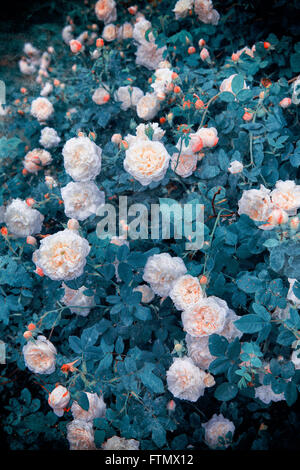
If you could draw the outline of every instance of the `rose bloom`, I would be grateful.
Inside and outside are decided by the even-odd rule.
[[[13,200],[7,207],[4,216],[4,220],[6,225],[8,229],[16,238],[19,237],[21,238],[40,233],[44,217],[39,211],[28,206],[25,201],[23,201],[18,198]]]
[[[111,42],[117,38],[118,30],[117,26],[113,24],[109,24],[105,26],[102,33],[102,37],[108,42]]]
[[[214,296],[200,299],[196,305],[193,305],[185,310],[182,314],[182,323],[185,331],[194,337],[198,337],[207,336],[215,333],[219,335],[224,327],[226,318],[228,311],[228,307],[225,301]]]
[[[99,190],[95,183],[91,181],[85,182],[71,182],[61,189],[61,193],[65,208],[65,213],[67,217],[79,220],[85,220],[90,216],[97,213],[98,207],[104,205],[105,201],[105,193]]]
[[[131,145],[141,141],[141,140],[148,141],[150,140],[155,141],[160,141],[166,132],[157,124],[159,123],[153,123],[143,124],[144,123],[140,124],[136,127],[136,136],[129,134],[124,138],[130,147]]]
[[[95,304],[94,296],[87,296],[83,294],[86,289],[85,285],[76,290],[69,288],[66,284],[62,283],[62,287],[64,288],[65,292],[64,296],[61,300],[64,304],[69,307],[71,312],[76,314],[80,316],[86,317],[89,313],[91,309]]]
[[[217,25],[219,21],[220,16],[217,10],[213,9],[213,4],[211,0],[195,0],[194,3],[194,8],[195,12],[199,19],[201,21],[206,24],[208,24]]]
[[[271,385],[262,385],[256,388],[255,389],[255,398],[256,398],[260,399],[263,403],[268,404],[272,402],[284,401],[285,399],[284,393],[277,394],[272,390]]]
[[[40,96],[44,97],[49,95],[53,90],[53,85],[49,82],[47,82],[43,87],[40,93]]]
[[[156,40],[155,39],[152,32],[149,32],[146,39],[145,35],[152,27],[152,23],[144,18],[143,18],[139,20],[139,21],[135,23],[133,31],[133,37],[137,42],[141,44],[147,42],[153,42]]]
[[[20,72],[25,75],[31,75],[35,73],[36,71],[36,66],[29,61],[24,58],[18,62],[19,66]]]
[[[45,121],[51,117],[54,112],[54,109],[52,104],[47,98],[43,97],[39,97],[31,102],[31,114],[40,121]]]
[[[61,140],[57,133],[55,129],[48,127],[44,127],[41,132],[41,136],[39,140],[39,143],[44,147],[48,149],[48,148],[52,148],[57,146]]]
[[[135,292],[140,292],[142,295],[141,302],[146,304],[151,302],[154,298],[155,295],[153,291],[148,285],[144,284],[139,286],[138,286],[132,290]]]
[[[159,64],[163,59],[163,54],[166,49],[166,46],[159,48],[155,43],[151,42],[144,42],[138,46],[136,53],[136,65],[140,65],[145,67],[149,70],[154,70],[158,68]]]
[[[224,327],[220,333],[218,334],[222,336],[223,336],[230,342],[232,342],[236,337],[241,338],[243,334],[234,324],[234,322],[241,318],[240,316],[236,315],[234,311],[228,308],[227,303],[223,301],[228,309],[225,321]]]
[[[92,99],[94,103],[98,105],[102,105],[108,102],[110,98],[110,94],[109,93],[106,89],[102,87],[98,87],[94,92],[92,96]]]
[[[169,295],[173,302],[177,310],[184,310],[198,303],[198,302],[203,296],[203,292],[198,278],[187,274],[178,278],[174,283]]]
[[[234,94],[232,90],[232,82],[233,78],[238,74],[232,74],[232,75],[228,77],[229,78],[223,80],[220,86],[220,91],[223,92],[230,92],[233,94]],[[244,81],[243,89],[247,89],[248,88],[246,82]]]
[[[101,159],[102,149],[93,142],[87,137],[74,137],[67,141],[64,146],[62,152],[64,159],[64,164],[66,172],[76,181],[87,181],[95,179],[100,172],[101,168]]]
[[[183,18],[185,18],[188,14],[189,12],[193,7],[194,0],[178,0],[175,5],[174,9],[172,10],[175,14],[175,19],[177,20]]]
[[[104,22],[105,24],[116,21],[117,15],[116,8],[116,4],[114,0],[98,0],[96,4],[95,5],[95,13],[98,19],[99,20]]]
[[[284,210],[280,209],[273,209],[270,214],[267,220],[268,224],[263,224],[258,227],[260,229],[267,230],[271,230],[275,227],[279,225],[285,224],[287,223],[289,219],[288,215]]]
[[[102,449],[107,451],[112,450],[123,450],[130,451],[139,450],[139,445],[140,445],[139,441],[132,439],[127,439],[116,436],[114,436],[106,440],[102,445]]]
[[[121,102],[121,109],[125,111],[130,108],[135,108],[138,102],[144,95],[143,91],[139,88],[128,85],[129,86],[125,86],[119,87],[114,96],[115,100]]]
[[[72,25],[68,25],[64,27],[62,31],[62,37],[64,41],[68,46],[70,42],[74,37],[73,36],[73,29],[74,29]]]
[[[275,205],[281,209],[285,210],[289,215],[295,215],[297,210],[300,206],[300,185],[296,185],[294,181],[290,180],[282,181],[280,180],[276,182],[275,189],[271,193],[271,197],[272,201]]]
[[[242,172],[244,167],[242,163],[239,161],[235,160],[231,162],[229,168],[228,166],[228,171],[232,174],[237,174]]]
[[[203,145],[203,147],[206,147],[211,148],[217,145],[219,139],[218,138],[218,134],[217,129],[213,127],[207,128],[202,127],[204,128],[199,128],[195,134],[190,135],[192,139],[197,137],[199,138],[200,137],[202,141]]]
[[[39,335],[36,340],[31,340],[25,345],[24,345],[22,350],[24,358],[25,364],[31,372],[38,374],[52,374],[55,370],[55,364],[57,351],[53,344],[49,341],[43,336]]]
[[[234,423],[227,419],[221,414],[220,415],[214,414],[212,418],[206,423],[201,424],[205,431],[205,441],[208,446],[212,449],[220,449],[229,447],[231,444],[231,438],[226,437],[228,433],[231,433],[231,437],[233,437],[235,431],[235,427]]]
[[[197,165],[198,158],[196,154],[194,153],[182,153],[179,155],[179,153],[175,153],[172,155],[171,162],[171,167],[174,172],[180,176],[184,178],[191,176],[196,169]],[[178,159],[179,156],[179,160]]]
[[[89,407],[88,411],[84,410],[78,403],[77,401],[74,401],[72,405],[71,410],[74,420],[82,420],[86,422],[92,422],[94,419],[104,417],[106,412],[106,405],[102,397],[97,395],[97,393],[91,393],[87,392],[86,394],[88,398],[89,403]]]
[[[156,182],[163,179],[168,168],[170,157],[166,149],[162,143],[155,141],[149,141],[141,140],[130,146],[126,151],[126,156],[124,162],[124,169],[145,187],[154,181]]]
[[[178,257],[173,257],[166,253],[151,255],[148,259],[144,269],[143,280],[148,283],[154,292],[161,297],[165,297],[169,295],[169,293],[173,286],[176,279],[185,274],[187,271],[186,267],[182,259]]]
[[[283,98],[279,103],[279,104],[283,109],[287,108],[291,105],[292,101],[291,98],[287,97]]]
[[[132,23],[126,22],[119,28],[118,33],[118,39],[121,40],[129,39],[133,37],[133,28],[131,24]]]
[[[270,215],[273,207],[271,202],[270,195],[270,190],[261,185],[259,190],[255,189],[248,190],[244,191],[241,198],[238,202],[239,209],[238,210],[239,215],[245,214],[249,216],[252,220],[257,221],[266,221]]]
[[[206,371],[209,367],[210,363],[216,359],[216,357],[211,355],[208,344],[209,338],[208,336],[204,337],[193,337],[187,334],[185,339],[187,347],[188,352],[188,356],[192,359],[196,366]]]
[[[251,49],[248,47],[247,46],[239,50],[231,56],[233,56],[235,57],[232,57],[232,60],[238,60],[242,54],[245,54],[252,58],[254,58],[254,53],[256,49],[256,48],[254,44]]]
[[[59,385],[55,387],[53,391],[49,394],[48,403],[53,410],[56,415],[60,417],[62,417],[64,413],[64,408],[68,405],[70,398],[70,394],[68,390],[63,386]]]
[[[145,96],[141,97],[141,98],[137,103],[137,109],[136,107],[138,117],[147,121],[153,119],[156,115],[160,108],[160,104],[155,93],[147,93]]]
[[[67,424],[67,439],[69,442],[70,450],[97,450],[94,442],[94,436],[93,423],[81,420],[74,420]]]
[[[207,379],[210,375],[197,367],[193,362],[191,358],[185,356],[182,358],[175,358],[172,365],[166,373],[168,390],[177,398],[195,402],[199,399],[199,397],[204,395],[204,391],[206,387]]]
[[[86,262],[86,258],[90,251],[90,247],[87,241],[83,238],[74,230],[65,229],[47,237],[41,241],[40,248],[33,253],[33,262],[52,280],[72,280],[82,275]]]
[[[294,294],[293,289],[294,285],[297,280],[297,279],[288,278],[288,281],[290,285],[289,290],[287,296],[287,300],[291,301],[297,308],[300,308],[300,299]]]
[[[293,81],[292,88],[292,103],[296,105],[298,105],[300,102],[300,74],[294,82]]]
[[[294,351],[293,352],[290,359],[292,363],[293,363],[296,370],[299,370],[300,368],[300,358],[299,356],[300,350],[298,349]]]
[[[159,68],[154,72],[155,80],[151,85],[151,86],[157,94],[158,92],[167,93],[171,91],[170,86],[171,85],[173,80],[172,75],[173,77],[173,72],[171,69],[167,68]]]
[[[29,173],[33,173],[37,174],[37,173],[41,168],[42,166],[46,166],[52,162],[52,158],[51,154],[47,151],[43,149],[33,149],[32,151],[28,152],[25,156],[23,163],[24,167]]]

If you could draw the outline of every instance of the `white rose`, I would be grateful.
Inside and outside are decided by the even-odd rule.
[[[177,310],[184,310],[189,307],[195,305],[203,296],[203,292],[198,278],[187,274],[178,278],[174,283],[169,295],[173,302]]]
[[[166,46],[159,48],[155,43],[151,42],[144,42],[138,46],[136,53],[136,65],[140,65],[145,67],[149,70],[154,70],[158,68],[159,64],[163,59],[163,54],[166,49]]]
[[[180,176],[184,178],[191,176],[196,169],[197,165],[198,158],[196,154],[194,153],[187,153],[183,152],[185,153],[174,153],[171,158],[171,167],[174,172]]]
[[[140,99],[137,103],[137,109],[136,107],[138,117],[145,120],[149,120],[153,119],[159,110],[160,108],[160,104],[157,98],[155,93],[148,93]]]
[[[104,28],[102,33],[102,37],[108,42],[110,42],[116,39],[118,33],[118,29],[116,25],[112,24],[107,24]]]
[[[28,172],[37,174],[37,173],[41,168],[42,166],[46,166],[52,162],[52,158],[51,154],[47,151],[43,149],[33,149],[32,151],[28,152],[25,156],[23,163],[24,167]]]
[[[219,21],[220,16],[217,10],[213,9],[213,4],[211,0],[195,0],[194,5],[195,12],[199,19],[201,21],[206,24],[208,24],[217,25]]]
[[[160,68],[155,71],[154,76],[155,74],[155,80],[151,85],[151,86],[157,94],[158,92],[167,93],[171,91],[170,86],[173,80],[172,78],[173,74],[173,71],[168,68]]]
[[[48,127],[44,127],[41,132],[41,136],[39,142],[43,147],[48,148],[52,148],[57,146],[61,140],[57,133],[55,129]]]
[[[268,404],[272,401],[274,402],[283,401],[285,400],[284,393],[277,394],[272,390],[271,385],[262,385],[256,388],[255,389],[255,398],[256,398],[260,399],[263,403]]]
[[[292,86],[292,103],[296,105],[298,105],[300,102],[300,74],[294,82]]]
[[[157,124],[159,123],[150,123],[144,124],[142,123],[137,126],[136,131],[136,135],[137,137],[145,140],[149,140],[149,138],[147,135],[147,131],[151,131],[152,135],[151,141],[160,141],[163,137],[165,133],[165,131]]]
[[[124,169],[144,186],[148,185],[153,181],[157,182],[164,178],[169,165],[170,156],[162,143],[155,141],[149,141],[141,140],[129,146],[129,147],[126,151],[126,156],[124,162]]]
[[[116,9],[116,4],[114,0],[98,0],[95,5],[95,13],[98,19],[106,24],[110,22],[112,22],[116,21],[117,16]]]
[[[200,299],[196,305],[193,305],[185,310],[182,314],[182,323],[185,331],[194,337],[198,337],[207,336],[215,333],[219,335],[225,325],[225,322],[228,311],[228,307],[226,302],[214,296]]]
[[[209,336],[201,337],[193,337],[187,334],[185,339],[188,351],[188,355],[199,368],[206,370],[209,368],[210,363],[216,359],[216,357],[211,355],[208,344],[209,340]]]
[[[270,194],[272,201],[276,206],[285,211],[290,215],[295,215],[297,210],[300,206],[300,185],[296,185],[295,181],[289,180],[284,181],[280,180],[276,182],[275,188]]]
[[[52,374],[55,370],[55,364],[57,351],[53,344],[44,337],[44,336],[39,335],[36,340],[30,340],[27,344],[23,346],[23,353],[25,364],[31,372],[38,374]]]
[[[53,410],[56,415],[60,417],[62,417],[64,413],[64,408],[68,405],[70,398],[70,394],[68,390],[63,386],[59,385],[54,388],[54,389],[49,395],[48,402],[50,406]]]
[[[268,223],[266,224],[259,225],[259,229],[267,230],[271,230],[275,227],[279,225],[285,224],[287,223],[289,219],[288,215],[284,210],[280,209],[273,209],[270,214],[267,220]]]
[[[119,87],[115,94],[115,100],[121,102],[121,109],[125,111],[130,108],[135,108],[138,102],[144,95],[143,91],[139,88],[138,87],[134,87],[127,85],[129,86],[125,86]]]
[[[44,97],[49,95],[53,90],[53,85],[49,82],[47,82],[43,87],[40,93],[40,96]]]
[[[52,104],[47,98],[43,97],[38,97],[38,98],[31,102],[31,114],[40,121],[45,121],[51,117],[54,112],[54,109]]]
[[[69,442],[70,450],[96,450],[94,440],[94,436],[93,423],[81,420],[74,420],[67,424],[67,439]]]
[[[106,89],[102,87],[98,87],[94,92],[92,96],[92,99],[94,103],[98,105],[102,105],[108,102],[110,98],[110,94],[109,93]]]
[[[235,160],[231,162],[229,168],[228,166],[228,171],[232,174],[237,174],[242,172],[244,167],[242,163],[236,160]]]
[[[204,395],[204,391],[206,387],[205,380],[210,374],[205,373],[205,372],[197,367],[189,357],[185,357],[181,358],[175,358],[172,365],[166,373],[168,390],[177,398],[195,402],[199,399],[199,397]]]
[[[62,287],[66,290],[62,301],[65,305],[69,307],[71,312],[76,314],[80,316],[86,317],[89,313],[91,309],[95,304],[94,296],[88,296],[83,293],[86,289],[85,285],[76,290],[72,289],[63,283],[62,282]]]
[[[143,280],[148,283],[154,292],[156,294],[162,297],[168,296],[170,291],[172,288],[176,279],[185,274],[187,270],[182,259],[178,257],[172,257],[167,253],[151,255],[148,259],[144,269]]]
[[[28,61],[24,59],[22,59],[18,62],[19,66],[20,72],[25,75],[31,75],[35,73],[36,71],[36,66]]]
[[[206,423],[202,425],[205,431],[205,441],[208,446],[212,449],[220,449],[229,447],[231,444],[231,439],[225,437],[231,432],[231,438],[233,437],[235,431],[235,427],[234,423],[227,419],[221,414],[220,415],[214,414],[212,418]]]
[[[102,445],[102,449],[105,450],[124,450],[128,451],[133,450],[139,450],[139,445],[140,445],[139,441],[132,439],[127,439],[116,436],[114,436],[106,440]]]
[[[105,193],[99,190],[95,183],[91,181],[86,182],[71,182],[61,189],[61,193],[65,208],[65,213],[67,217],[79,220],[84,220],[97,212],[97,208],[105,204]]]
[[[191,134],[191,137],[196,137],[196,136],[201,138],[203,145],[203,147],[206,147],[211,148],[217,145],[219,139],[218,138],[218,133],[216,128],[212,127],[208,128],[200,128],[195,134]]]
[[[149,31],[152,27],[152,23],[144,18],[141,19],[141,20],[135,23],[132,36],[138,43],[153,42],[155,40],[152,32],[149,32],[146,39],[145,35],[147,31]]]
[[[297,297],[296,296],[293,291],[293,287],[297,279],[288,278],[288,281],[290,285],[289,290],[287,296],[287,300],[291,301],[297,308],[300,308],[300,299]]]
[[[79,402],[74,401],[71,408],[71,412],[73,416],[74,420],[82,420],[87,422],[91,422],[97,418],[104,417],[106,412],[106,405],[101,395],[100,397],[95,393],[91,393],[87,392],[86,394],[88,398],[89,404],[89,408],[87,411],[82,408],[78,403]]]
[[[176,21],[177,20],[183,18],[185,18],[193,7],[194,0],[178,0],[175,5],[174,9],[172,10],[175,14]]]
[[[64,164],[66,172],[76,181],[87,181],[95,179],[100,172],[101,168],[101,159],[102,149],[93,142],[87,137],[76,137],[68,140],[64,146],[62,152],[64,159]]]
[[[119,28],[118,33],[118,39],[120,40],[129,39],[133,37],[133,28],[131,24],[132,23],[126,22]]]
[[[232,342],[236,337],[241,338],[243,334],[234,324],[234,322],[241,318],[240,316],[236,315],[234,311],[230,309],[228,309],[227,313],[224,327],[220,333],[218,334],[222,336],[223,336],[230,342]],[[226,306],[228,308],[227,303]]]
[[[73,29],[74,29],[72,25],[68,25],[64,27],[62,31],[62,37],[64,41],[68,46],[70,42],[70,41],[74,39],[73,33]]]
[[[135,292],[140,292],[142,295],[141,303],[150,303],[153,299],[155,295],[153,291],[148,285],[145,284],[138,286],[132,290]]]
[[[30,43],[25,43],[23,48],[23,52],[27,55],[33,57],[39,57],[40,55],[40,51],[36,48]]]
[[[239,215],[245,214],[249,216],[252,220],[257,221],[266,221],[270,215],[273,207],[271,202],[270,195],[270,190],[261,185],[259,190],[255,189],[248,190],[244,191],[241,198],[238,202],[239,209],[238,210]]]
[[[41,241],[40,248],[33,253],[33,261],[38,268],[42,269],[45,275],[49,276],[53,280],[72,280],[82,275],[86,262],[86,258],[90,251],[90,247],[87,241],[79,235],[76,231],[67,229],[58,232],[45,238]]]
[[[299,356],[300,350],[298,349],[294,351],[293,352],[291,356],[291,360],[293,363],[296,370],[299,370],[300,368],[300,358]]]
[[[25,201],[23,201],[18,198],[13,200],[7,207],[5,212],[4,219],[9,231],[16,237],[25,237],[39,233],[41,230],[44,217],[39,211],[28,206]]]
[[[226,79],[223,80],[220,86],[220,91],[223,92],[229,92],[234,94],[232,90],[232,82],[233,78],[238,74],[232,74],[231,76]],[[248,88],[246,83],[244,80],[243,89],[247,89]]]

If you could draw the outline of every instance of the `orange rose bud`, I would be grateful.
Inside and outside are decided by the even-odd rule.
[[[34,205],[36,201],[32,198],[27,198],[26,200],[26,204],[30,207]]]
[[[179,93],[181,92],[181,88],[179,86],[175,86],[174,89],[174,93],[178,94]]]
[[[59,86],[60,84],[60,80],[56,79],[54,79],[53,84],[54,82],[54,86]]]
[[[21,87],[20,91],[23,95],[24,94],[27,92],[27,89],[24,87]]]
[[[28,173],[28,171],[24,168],[22,171],[23,176],[27,175]]]
[[[27,236],[26,241],[27,244],[35,246],[33,245],[36,245],[37,241],[35,237],[31,236]]]
[[[200,284],[203,285],[207,284],[207,277],[204,275],[202,275],[199,280]]]
[[[195,108],[198,110],[204,108],[204,106],[205,106],[203,101],[199,99],[197,99],[195,103]]]
[[[165,117],[161,117],[159,120],[160,124],[164,124],[166,122],[166,118]]]
[[[30,323],[27,327],[28,330],[31,331],[32,331],[36,329],[36,325],[32,323]]]
[[[102,38],[98,38],[96,41],[96,47],[100,48],[104,46],[104,40]]]
[[[148,84],[149,82],[151,85],[152,81],[152,77],[151,76],[148,80]]]
[[[2,236],[4,236],[4,237],[8,235],[8,232],[7,227],[2,227],[0,230]]]
[[[253,118],[253,114],[248,112],[249,111],[246,111],[243,116],[243,120],[245,121],[249,121]]]
[[[190,46],[188,49],[188,54],[190,55],[195,53],[196,51],[195,47],[194,46]]]
[[[131,5],[128,9],[128,11],[131,15],[135,15],[136,14],[138,10],[138,6],[136,5],[132,6]]]
[[[31,331],[25,331],[23,335],[24,338],[27,339],[31,338],[32,336],[32,335]]]
[[[125,141],[127,140],[122,140],[120,144],[120,148],[123,150],[127,150],[128,148],[129,147],[127,142]]]
[[[178,78],[178,74],[175,72],[173,72],[171,77],[172,79],[173,80],[174,80]]]
[[[238,61],[239,57],[238,54],[234,53],[233,53],[231,57],[232,61]]]
[[[44,273],[42,269],[38,267],[37,266],[35,273],[36,271],[36,275],[37,274],[41,277],[45,276],[44,275]]]
[[[264,44],[263,43],[265,49],[269,49],[271,45],[269,42],[265,41]]]

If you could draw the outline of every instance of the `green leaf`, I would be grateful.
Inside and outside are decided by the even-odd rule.
[[[258,332],[264,328],[268,323],[265,319],[256,314],[248,314],[243,316],[239,319],[234,322],[234,324],[238,329],[244,333],[253,333]]]
[[[81,407],[82,408],[86,411],[90,410],[89,409],[89,402],[87,394],[85,392],[81,391],[80,393],[79,391],[78,403]]]
[[[150,363],[146,363],[143,368],[143,369],[138,372],[138,375],[145,386],[151,390],[156,393],[163,393],[164,391],[164,386],[162,380],[153,373],[152,371],[155,367],[155,365]]]
[[[298,395],[297,386],[291,381],[287,383],[284,391],[284,395],[288,406],[292,406],[297,400]]]
[[[247,273],[241,276],[237,281],[237,286],[243,291],[247,293],[255,293],[258,289],[262,287],[262,281],[255,276]]]
[[[209,349],[210,353],[214,356],[224,356],[226,352],[228,345],[228,340],[224,337],[220,336],[216,334],[213,334],[209,336]]]
[[[244,79],[243,75],[239,74],[238,74],[232,78],[231,88],[234,94],[236,94],[240,92],[243,88],[244,84]]]
[[[217,400],[222,401],[228,401],[232,399],[237,395],[238,391],[238,387],[234,384],[228,383],[230,382],[225,382],[218,386],[216,390],[214,395]]]

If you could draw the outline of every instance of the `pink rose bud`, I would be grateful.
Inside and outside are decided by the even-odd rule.
[[[82,44],[77,40],[71,40],[69,44],[70,46],[71,51],[74,53],[78,53],[82,48]]]
[[[282,108],[286,108],[290,106],[292,102],[291,98],[285,97],[287,98],[283,98],[280,102],[279,104]]]
[[[68,223],[67,224],[67,228],[70,230],[78,230],[79,228],[79,224],[77,220],[75,219],[69,219]]]
[[[205,48],[203,48],[200,53],[200,57],[202,61],[204,61],[209,58],[210,55],[208,50]]]
[[[37,244],[37,241],[35,237],[31,236],[27,236],[26,241],[27,244],[32,245],[33,245],[33,246]]]
[[[176,404],[174,400],[170,400],[167,404],[167,410],[170,411],[174,411],[176,407]]]

